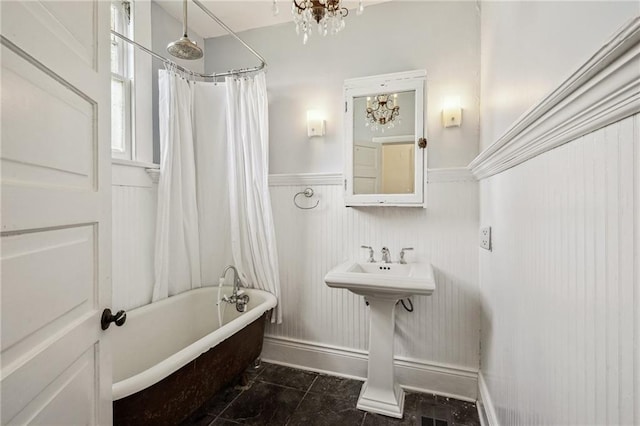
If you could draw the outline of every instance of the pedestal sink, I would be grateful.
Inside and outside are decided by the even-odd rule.
[[[368,377],[361,390],[357,405],[359,409],[398,418],[403,417],[404,393],[395,379],[393,360],[395,317],[395,308],[397,300],[414,295],[430,295],[436,289],[432,266],[428,263],[393,264],[349,261],[337,266],[327,273],[324,280],[329,287],[347,289],[356,294],[365,296],[370,305],[370,327]]]

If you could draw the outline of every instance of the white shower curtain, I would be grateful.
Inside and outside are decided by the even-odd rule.
[[[197,205],[196,198],[196,176],[195,167],[192,114],[193,102],[193,88],[190,82],[170,71],[159,70],[159,113],[161,156],[155,253],[155,282],[153,290],[152,301],[156,301],[201,285],[200,255]]]
[[[233,259],[244,283],[271,292],[280,300],[280,287],[276,244],[268,184],[268,108],[265,75],[261,73],[253,77],[234,78],[229,76],[226,80],[227,120],[227,156],[229,199],[231,226],[231,242]],[[282,323],[282,312],[278,305],[270,321]]]

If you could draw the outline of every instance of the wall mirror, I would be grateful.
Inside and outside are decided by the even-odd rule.
[[[424,98],[426,71],[415,71],[382,75],[346,80],[344,88],[345,102],[345,202],[347,206],[424,206],[424,188],[426,156],[426,143],[424,127]]]

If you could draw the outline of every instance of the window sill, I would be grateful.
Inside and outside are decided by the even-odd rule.
[[[159,169],[159,164],[143,162],[132,160],[124,159],[112,158],[112,165],[116,165],[130,167],[136,167],[146,169]]]
[[[112,184],[119,186],[151,187],[153,183],[157,184],[159,181],[160,172],[158,164],[129,160],[112,158],[112,165],[113,170],[112,177]],[[144,176],[146,171],[146,177]]]

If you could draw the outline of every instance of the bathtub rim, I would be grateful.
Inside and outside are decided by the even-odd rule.
[[[228,323],[206,335],[153,366],[132,376],[112,384],[112,400],[114,401],[131,395],[153,385],[171,374],[228,338],[246,326],[260,318],[263,314],[277,305],[277,299],[273,294],[261,289],[245,288],[244,291],[258,292],[265,297],[264,301]],[[217,286],[207,286],[188,291],[138,308],[132,311],[144,311],[157,308],[159,304],[166,304],[176,301],[176,298],[184,298],[200,292],[217,291]],[[217,314],[212,310],[213,315]]]

